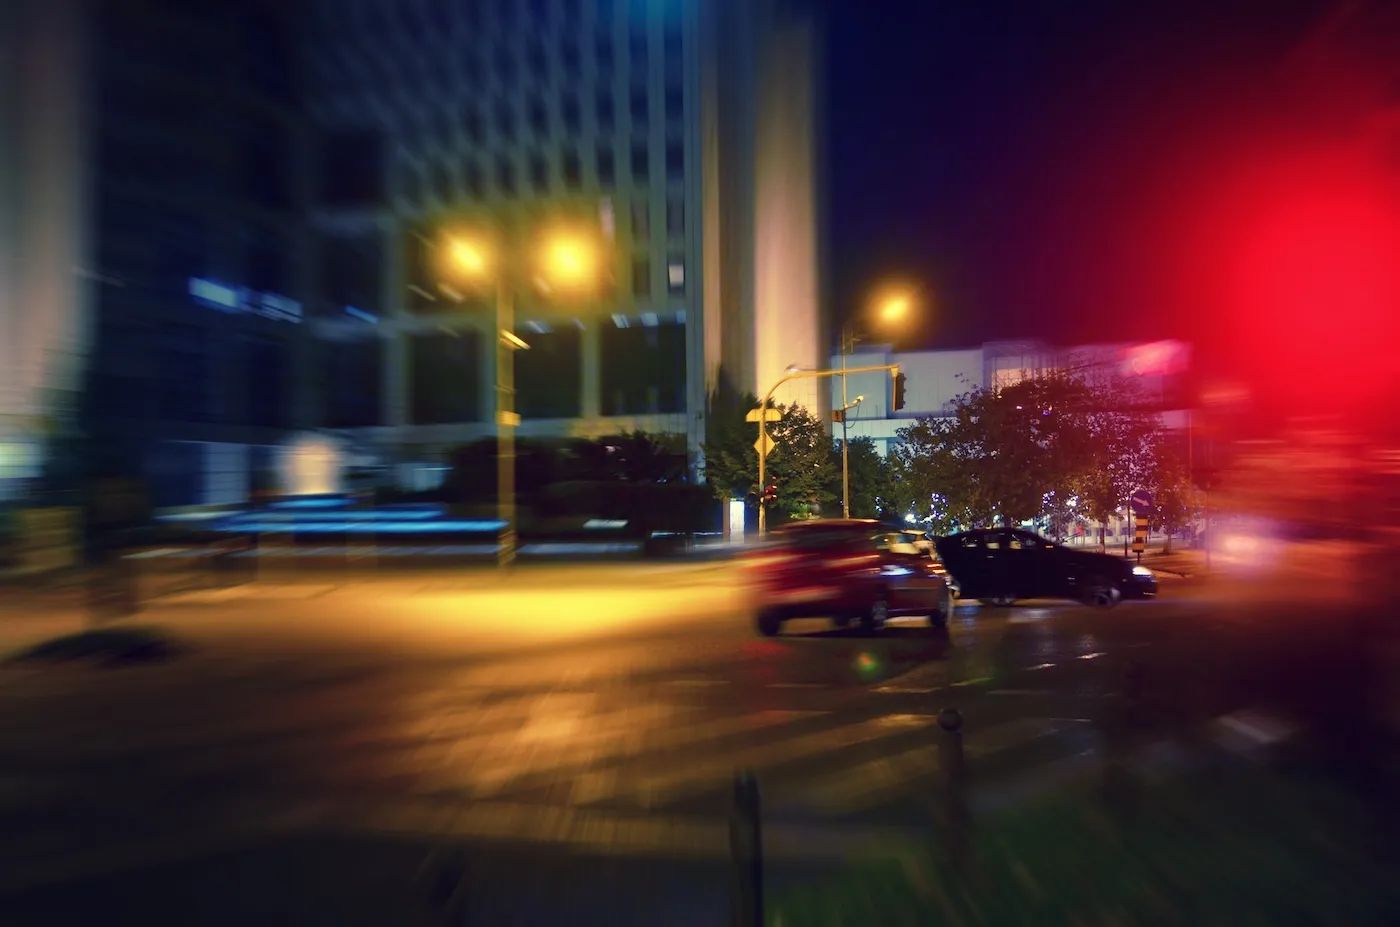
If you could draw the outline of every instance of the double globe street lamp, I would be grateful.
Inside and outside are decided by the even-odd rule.
[[[495,423],[497,442],[497,483],[498,517],[502,525],[498,550],[498,563],[503,568],[514,562],[518,545],[515,473],[515,429],[522,422],[516,407],[515,352],[530,346],[514,332],[516,295],[523,281],[542,297],[560,300],[584,300],[596,295],[609,275],[603,243],[596,230],[582,226],[561,225],[545,228],[527,248],[511,248],[496,228],[460,227],[443,230],[438,246],[440,261],[437,271],[441,291],[460,302],[469,294],[494,293],[496,345]]]

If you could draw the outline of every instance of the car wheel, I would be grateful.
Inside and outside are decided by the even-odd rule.
[[[885,597],[882,593],[875,599],[867,612],[861,618],[861,626],[863,630],[873,632],[882,626],[888,618],[888,605]]]
[[[1103,577],[1095,577],[1084,584],[1082,597],[1085,604],[1098,608],[1105,609],[1112,608],[1118,604],[1121,599],[1122,593],[1117,584]]]
[[[929,615],[929,625],[937,629],[946,629],[953,614],[955,602],[951,592],[945,592],[944,600],[940,608]]]
[[[846,613],[839,613],[832,616],[832,623],[835,628],[840,629],[846,629],[850,627],[853,621],[853,615]]]
[[[770,609],[765,609],[758,613],[756,624],[759,633],[766,637],[776,636],[781,630],[783,620],[780,614]]]

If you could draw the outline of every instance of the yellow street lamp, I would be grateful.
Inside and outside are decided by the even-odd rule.
[[[455,270],[477,278],[486,276],[488,270],[488,261],[485,249],[480,242],[459,238],[449,238],[449,256]]]
[[[864,315],[868,316],[881,328],[888,329],[902,326],[908,323],[915,310],[916,298],[913,288],[905,286],[887,286],[878,292]],[[841,418],[842,428],[842,512],[845,519],[850,517],[849,496],[849,444],[847,420],[848,413],[860,400],[853,404],[847,400],[846,356],[853,352],[858,338],[855,319],[843,326],[840,345],[842,402]]]

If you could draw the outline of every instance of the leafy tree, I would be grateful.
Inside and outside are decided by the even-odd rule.
[[[882,516],[902,518],[905,510],[888,511],[884,501],[888,493],[889,470],[876,448],[873,439],[866,437],[851,438],[847,454],[850,494],[850,513],[853,518],[874,518]],[[841,440],[833,440],[832,445],[832,457],[831,466],[834,478],[829,494],[839,508],[842,490],[841,471]]]
[[[765,426],[774,443],[765,465],[767,482],[777,487],[777,500],[769,516],[780,518],[810,517],[838,497],[831,492],[832,479],[831,442],[824,423],[800,405],[773,405],[781,414],[780,419]],[[747,413],[759,406],[755,396],[722,391],[712,394],[704,449],[706,478],[719,500],[758,498],[756,441],[759,426],[746,420]]]
[[[1154,448],[1152,477],[1148,484],[1153,496],[1152,524],[1166,535],[1166,551],[1170,553],[1174,534],[1193,524],[1198,513],[1195,494],[1187,464],[1178,442],[1171,441],[1159,436]]]

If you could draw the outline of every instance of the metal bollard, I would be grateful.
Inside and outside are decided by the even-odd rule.
[[[752,772],[745,771],[735,775],[733,799],[730,817],[730,838],[734,875],[732,924],[736,927],[763,927],[764,921],[762,828],[761,823],[761,803],[758,783]]]
[[[938,753],[940,774],[944,793],[943,821],[949,861],[956,867],[964,866],[968,840],[969,814],[966,790],[966,768],[962,733],[963,719],[959,711],[946,707],[937,715],[940,730]]]

